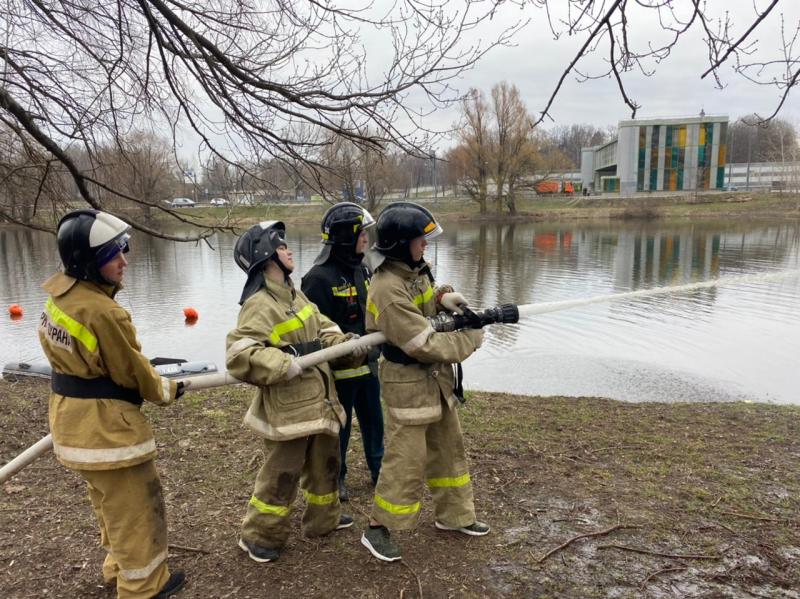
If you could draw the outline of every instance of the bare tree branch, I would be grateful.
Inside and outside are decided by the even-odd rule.
[[[443,2],[400,0],[388,6],[363,0],[340,6],[331,0],[294,3],[277,0],[214,0],[118,0],[112,3],[88,3],[81,0],[32,0],[21,5],[10,4],[5,14],[6,38],[0,52],[1,117],[20,125],[25,136],[46,150],[73,180],[62,189],[64,200],[50,204],[59,213],[76,203],[118,212],[140,230],[169,237],[147,220],[150,210],[168,212],[172,218],[197,226],[201,222],[184,213],[167,211],[162,199],[152,198],[153,186],[131,189],[131,178],[119,175],[119,165],[133,166],[126,143],[141,132],[155,131],[170,135],[176,164],[187,161],[179,146],[201,143],[196,156],[202,165],[212,158],[240,171],[250,169],[255,181],[261,164],[279,164],[309,184],[324,181],[327,165],[319,160],[323,147],[339,138],[377,155],[397,150],[423,156],[428,149],[420,146],[427,112],[461,101],[451,83],[495,46],[507,44],[523,23],[518,21],[488,40],[481,32],[503,2],[474,0]],[[381,51],[367,54],[365,40],[381,39]],[[32,169],[56,185],[55,173]],[[27,211],[27,219],[43,218],[39,209]],[[17,156],[9,156],[8,170],[18,167]],[[141,164],[133,174],[146,177]],[[4,132],[16,136],[14,126]],[[207,230],[190,237],[208,236]]]
[[[579,82],[610,77],[615,80],[622,99],[635,116],[640,105],[632,100],[627,90],[625,73],[636,70],[648,77],[654,76],[659,65],[668,58],[681,39],[693,28],[701,30],[708,52],[708,65],[700,75],[700,80],[712,73],[718,89],[726,86],[721,73],[721,66],[735,58],[732,73],[760,85],[776,87],[781,92],[774,111],[762,121],[773,119],[784,106],[791,91],[797,85],[800,68],[800,51],[794,45],[800,26],[789,41],[784,38],[781,45],[775,45],[775,41],[755,39],[754,34],[770,15],[775,15],[780,0],[773,0],[761,11],[754,4],[752,17],[737,15],[744,23],[738,28],[729,11],[711,7],[703,0],[692,0],[688,3],[671,0],[620,0],[613,2],[590,0],[568,0],[564,3],[555,3],[550,0],[530,0],[529,4],[543,9],[556,39],[564,32],[571,36],[586,33],[587,37],[563,71],[537,120],[531,124],[535,127],[548,117],[568,75],[576,72]],[[659,22],[637,49],[632,46],[631,24],[636,23],[638,27],[652,15]],[[605,66],[598,68],[589,58],[600,51]],[[782,58],[774,58],[775,50],[783,54]],[[563,22],[563,29],[554,26],[559,21]],[[566,15],[560,20],[557,12]]]

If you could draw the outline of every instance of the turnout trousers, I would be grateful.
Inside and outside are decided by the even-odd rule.
[[[306,505],[302,518],[302,533],[308,537],[321,536],[333,531],[339,522],[341,511],[338,495],[339,451],[339,435],[317,434],[286,441],[263,440],[265,458],[256,478],[253,494],[249,502],[243,524],[241,537],[247,541],[267,548],[280,549],[286,544],[290,530],[290,516],[299,485],[306,500]]]
[[[442,404],[442,418],[434,423],[419,425],[398,424],[390,414],[387,425],[387,446],[375,494],[371,516],[388,528],[401,530],[415,527],[419,518],[423,490],[426,483],[430,489],[434,503],[435,520],[448,526],[457,527],[468,526],[476,521],[473,497],[473,492],[466,459],[461,428],[457,412]]]
[[[153,459],[134,466],[109,470],[76,470],[86,481],[91,502],[101,532],[101,544],[107,553],[102,569],[104,579],[109,584],[115,579],[118,599],[150,599],[158,593],[170,577],[167,565],[167,529],[161,483]]]
[[[366,462],[369,469],[373,485],[377,483],[384,451],[383,437],[384,433],[383,415],[380,397],[380,385],[378,377],[370,374],[350,379],[340,379],[335,382],[338,398],[346,413],[346,424],[341,428],[339,433],[341,450],[341,465],[339,479],[344,481],[347,473],[346,456],[351,434],[353,414],[354,408],[359,423]]]

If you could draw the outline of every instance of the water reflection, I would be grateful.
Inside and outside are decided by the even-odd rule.
[[[800,280],[796,277],[755,285],[704,289],[689,293],[592,306],[530,318],[516,326],[495,326],[488,332],[486,346],[466,364],[466,380],[470,387],[535,394],[603,395],[629,400],[695,400],[745,398],[800,403],[797,393],[796,356],[800,354]],[[452,283],[478,307],[510,302],[521,304],[579,298],[740,274],[800,268],[800,227],[797,222],[633,223],[606,224],[570,223],[447,225],[444,234],[427,250],[439,281]],[[175,356],[224,363],[224,335],[235,323],[243,277],[232,261],[233,236],[216,236],[207,244],[180,244],[135,234],[133,240],[127,287],[118,298],[133,314],[140,338],[148,355]],[[45,298],[39,284],[59,265],[54,236],[18,228],[0,230],[0,297],[3,309],[15,302],[26,308],[23,320],[0,319],[0,362],[41,358],[36,336],[36,317]],[[309,269],[320,247],[317,227],[289,228],[299,276]],[[183,308],[195,307],[200,318],[190,327],[184,319]]]

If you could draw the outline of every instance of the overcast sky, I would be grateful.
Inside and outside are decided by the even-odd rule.
[[[763,115],[772,114],[780,98],[779,90],[772,86],[759,86],[734,73],[732,60],[721,71],[725,89],[717,89],[711,75],[701,80],[700,76],[708,68],[707,49],[699,27],[695,26],[679,42],[672,54],[660,64],[650,63],[657,71],[650,78],[634,72],[623,75],[629,96],[641,106],[636,118],[695,115],[703,108],[707,114],[727,114],[731,119],[756,112]],[[472,86],[488,92],[495,83],[504,79],[517,85],[530,112],[536,116],[544,107],[560,76],[586,38],[586,33],[554,40],[543,12],[530,8],[523,10],[508,7],[493,23],[494,28],[519,17],[531,18],[531,22],[516,38],[516,47],[495,49],[457,83],[462,92]],[[602,79],[578,83],[572,74],[565,82],[551,112],[554,120],[546,126],[588,122],[602,127],[630,117],[630,109],[625,105],[614,80]],[[795,31],[800,21],[800,0],[781,0],[775,11],[756,30],[750,39],[757,41],[758,57],[780,58],[782,54],[781,33],[781,15],[788,36]],[[771,2],[764,0],[708,0],[708,14],[721,15],[727,10],[733,22],[733,35],[738,38],[755,20],[755,8],[763,9]],[[654,12],[649,14],[635,14],[630,26],[632,45],[641,49],[649,41],[663,41],[662,29],[654,19]],[[785,103],[780,115],[800,126],[800,85]],[[602,70],[598,60],[608,53],[599,50],[594,57],[580,64],[596,73]],[[456,118],[456,113],[447,114],[442,111],[436,115],[434,124],[446,126]],[[689,0],[674,3],[689,7]]]
[[[649,78],[636,71],[622,74],[628,94],[640,106],[636,118],[698,115],[702,108],[708,115],[728,115],[731,120],[754,113],[769,116],[777,106],[782,93],[775,86],[754,84],[734,72],[735,60],[729,59],[720,71],[724,89],[718,89],[712,76],[701,79],[701,75],[708,67],[708,52],[701,28],[696,24],[680,38],[670,55],[661,63],[649,62],[646,67],[655,71]],[[497,47],[451,84],[462,94],[473,86],[489,93],[493,85],[504,80],[517,86],[530,113],[536,118],[543,109],[559,78],[587,37],[586,31],[554,40],[544,12],[528,3],[521,9],[516,5],[502,4],[491,21],[464,38],[464,44],[485,43],[511,24],[529,19],[527,26],[515,36],[513,47]],[[550,112],[554,121],[545,121],[545,127],[583,123],[604,127],[630,118],[631,111],[625,104],[613,79],[607,78],[578,82],[574,73],[568,76]],[[752,59],[769,60],[781,59],[783,53],[782,28],[790,40],[800,24],[800,0],[780,0],[777,6],[748,39],[754,43]],[[763,10],[772,0],[706,0],[706,13],[715,18],[729,16],[732,22],[731,37],[737,40],[756,20],[756,10]],[[639,8],[637,3],[630,2],[629,41],[633,50],[644,51],[649,44],[660,45],[667,39],[654,10]],[[386,44],[386,34],[363,31],[357,38],[373,68],[382,69],[391,54],[391,44]],[[422,122],[426,128],[442,131],[453,128],[459,117],[457,105],[447,109],[437,110]],[[580,71],[596,75],[605,71],[604,61],[609,53],[604,43],[597,51],[577,64]],[[800,129],[800,89],[799,85],[785,103],[779,117],[787,119]],[[186,131],[180,154],[194,154],[189,163],[196,163],[196,149],[200,139]],[[407,97],[408,106],[423,112],[426,108],[421,94]],[[565,0],[550,0],[551,16],[558,21],[558,10],[566,5]],[[451,138],[435,142],[432,147],[441,153],[456,142]],[[385,6],[399,6],[392,0],[375,0],[372,9],[380,13]],[[692,0],[675,0],[672,4],[689,13]],[[351,1],[362,6],[365,0],[340,0],[346,4]],[[461,3],[447,1],[444,6],[451,8]],[[800,54],[799,40],[794,53]],[[657,0],[641,0],[655,4]]]

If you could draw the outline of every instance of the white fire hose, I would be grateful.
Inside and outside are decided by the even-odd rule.
[[[298,364],[304,369],[350,354],[357,348],[369,348],[383,343],[386,339],[384,335],[376,332],[299,357]],[[0,469],[0,485],[53,447],[52,435],[48,434],[9,462]],[[211,388],[243,382],[230,375],[227,371],[208,374],[196,375],[182,379],[187,391]]]

